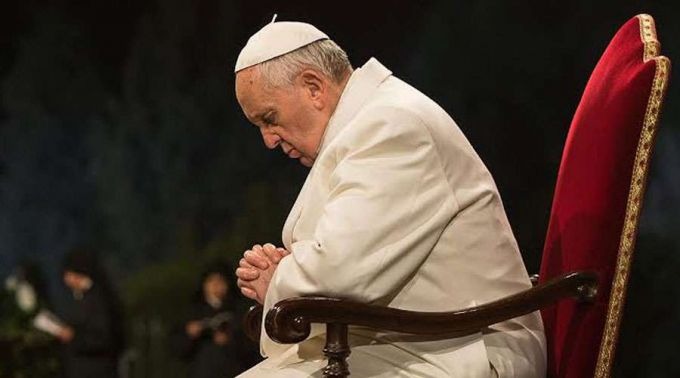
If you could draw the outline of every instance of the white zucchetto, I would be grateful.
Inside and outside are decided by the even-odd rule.
[[[330,38],[311,24],[299,22],[271,22],[250,37],[247,43],[240,53],[237,59],[234,72],[239,71],[285,54],[319,40]]]

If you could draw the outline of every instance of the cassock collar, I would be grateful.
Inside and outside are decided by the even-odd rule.
[[[341,130],[351,121],[361,108],[364,103],[370,98],[377,87],[393,73],[374,58],[370,58],[362,67],[356,69],[351,75],[344,89],[337,106],[327,125],[317,156],[318,157]]]

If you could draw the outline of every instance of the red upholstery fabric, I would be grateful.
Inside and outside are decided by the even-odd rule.
[[[569,299],[542,311],[548,342],[548,375],[555,377],[584,377],[593,376],[604,325],[631,181],[632,168],[655,73],[656,63],[653,59],[643,63],[644,44],[641,37],[639,20],[636,16],[621,27],[608,46],[590,77],[570,127],[564,150],[557,181],[540,274],[541,282],[560,274],[576,270],[596,271],[599,275],[599,294],[595,306],[579,306]]]

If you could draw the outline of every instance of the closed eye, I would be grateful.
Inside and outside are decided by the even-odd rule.
[[[272,126],[276,125],[276,112],[274,111],[270,111],[261,116],[261,118],[262,122],[267,126]]]

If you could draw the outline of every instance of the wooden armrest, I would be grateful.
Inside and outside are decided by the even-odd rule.
[[[286,299],[276,304],[266,315],[265,328],[269,336],[274,340],[281,343],[294,343],[301,342],[309,336],[311,323],[326,323],[362,326],[405,333],[429,335],[445,334],[449,337],[471,334],[496,323],[530,313],[564,298],[570,297],[583,302],[592,301],[597,293],[597,275],[591,272],[573,272],[558,277],[517,294],[478,306],[450,312],[416,312],[360,303],[343,299],[320,297],[302,297]]]
[[[244,316],[242,324],[243,326],[244,332],[248,338],[255,342],[259,342],[261,329],[262,320],[263,306],[258,304],[251,306]]]
[[[311,323],[327,323],[326,344],[323,351],[328,359],[328,364],[323,371],[323,377],[346,377],[350,374],[346,359],[350,353],[348,341],[348,325],[356,325],[405,333],[431,335],[442,335],[447,338],[475,333],[486,327],[499,322],[527,314],[566,298],[573,298],[580,302],[591,302],[597,294],[597,274],[590,272],[573,272],[557,277],[538,286],[532,279],[532,288],[504,298],[478,306],[450,312],[416,312],[366,304],[343,299],[322,297],[302,297],[286,299],[277,303],[267,314],[265,320],[265,328],[268,335],[274,340],[281,343],[295,343],[303,341],[310,335]],[[244,320],[245,331],[251,339],[258,341],[261,326],[262,306],[256,305],[251,308]]]
[[[248,338],[255,342],[258,342],[260,337],[262,319],[263,305],[256,304],[251,306],[248,311],[245,315],[243,321],[243,328],[245,333]],[[535,274],[530,276],[530,280],[534,288],[537,284],[538,286],[539,274]]]

